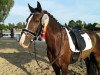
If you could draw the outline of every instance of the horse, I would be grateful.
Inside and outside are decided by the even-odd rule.
[[[49,13],[45,10],[42,10],[41,4],[38,2],[37,1],[37,6],[38,7],[34,8],[28,4],[28,6],[30,10],[31,14],[29,16],[26,21],[26,28],[24,29],[22,29],[22,33],[19,43],[23,48],[28,48],[30,46],[31,42],[35,40],[34,38],[35,38],[41,35],[42,36],[44,36],[45,41],[47,45],[47,56],[49,60],[52,65],[53,68],[56,75],[67,75],[68,73],[68,65],[71,64],[71,59],[74,52],[70,49],[68,38],[68,34],[66,32],[65,27],[64,27]],[[96,33],[92,31],[86,30],[85,32],[88,34],[91,39],[92,44],[92,48],[88,50],[84,51],[83,50],[79,56],[78,61],[82,60],[81,59],[85,60],[87,69],[87,75],[100,75],[100,38]]]

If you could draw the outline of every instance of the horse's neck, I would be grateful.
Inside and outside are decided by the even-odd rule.
[[[57,55],[60,51],[60,43],[57,41],[62,40],[58,38],[61,36],[58,36],[62,33],[61,32],[62,29],[60,24],[52,18],[49,18],[49,23],[47,27],[46,38],[46,42],[48,50],[52,50],[51,51],[55,57],[56,55],[57,57],[56,53]],[[57,43],[58,47],[59,49],[56,48],[57,46],[55,46]]]
[[[50,30],[54,32],[56,31],[56,32],[60,30],[61,27],[59,23],[52,18],[50,18],[49,23],[47,29],[48,30]]]
[[[61,33],[61,25],[60,27],[59,23],[57,23],[54,19],[50,18],[49,20],[50,20],[46,30],[46,40],[47,46],[49,46],[53,45],[54,41],[55,41],[55,37],[57,37],[57,35],[60,31]],[[51,46],[51,48],[52,48],[52,47]]]

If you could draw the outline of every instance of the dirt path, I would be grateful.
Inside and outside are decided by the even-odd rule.
[[[46,55],[46,44],[42,42],[36,42],[37,55],[37,58],[39,62],[40,66],[42,66],[42,69],[38,66],[35,60],[34,54],[32,54],[31,49],[32,49],[34,48],[27,49],[29,50],[21,48],[16,40],[12,39],[6,40],[8,39],[0,39],[0,75],[55,75],[53,70],[51,66],[48,62],[48,59]],[[67,75],[74,75],[73,72],[74,71],[78,73],[75,75],[86,75],[85,72],[85,66],[83,69],[78,66],[81,64],[77,63],[75,64],[77,65],[71,65],[70,64],[69,69],[71,72]],[[31,53],[28,52],[30,51]]]

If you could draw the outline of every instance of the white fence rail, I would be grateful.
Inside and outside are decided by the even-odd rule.
[[[18,41],[19,41],[21,34],[22,33],[14,33],[14,38]],[[12,37],[11,36],[10,37],[11,33],[3,33],[3,37],[6,38]]]

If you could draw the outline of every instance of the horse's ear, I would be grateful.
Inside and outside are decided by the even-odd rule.
[[[35,10],[35,9],[28,4],[28,6],[32,14]]]
[[[41,5],[37,0],[37,9],[40,13],[42,10]]]
[[[49,18],[48,14],[44,14],[42,18],[42,25],[46,25],[47,26],[49,22]]]

